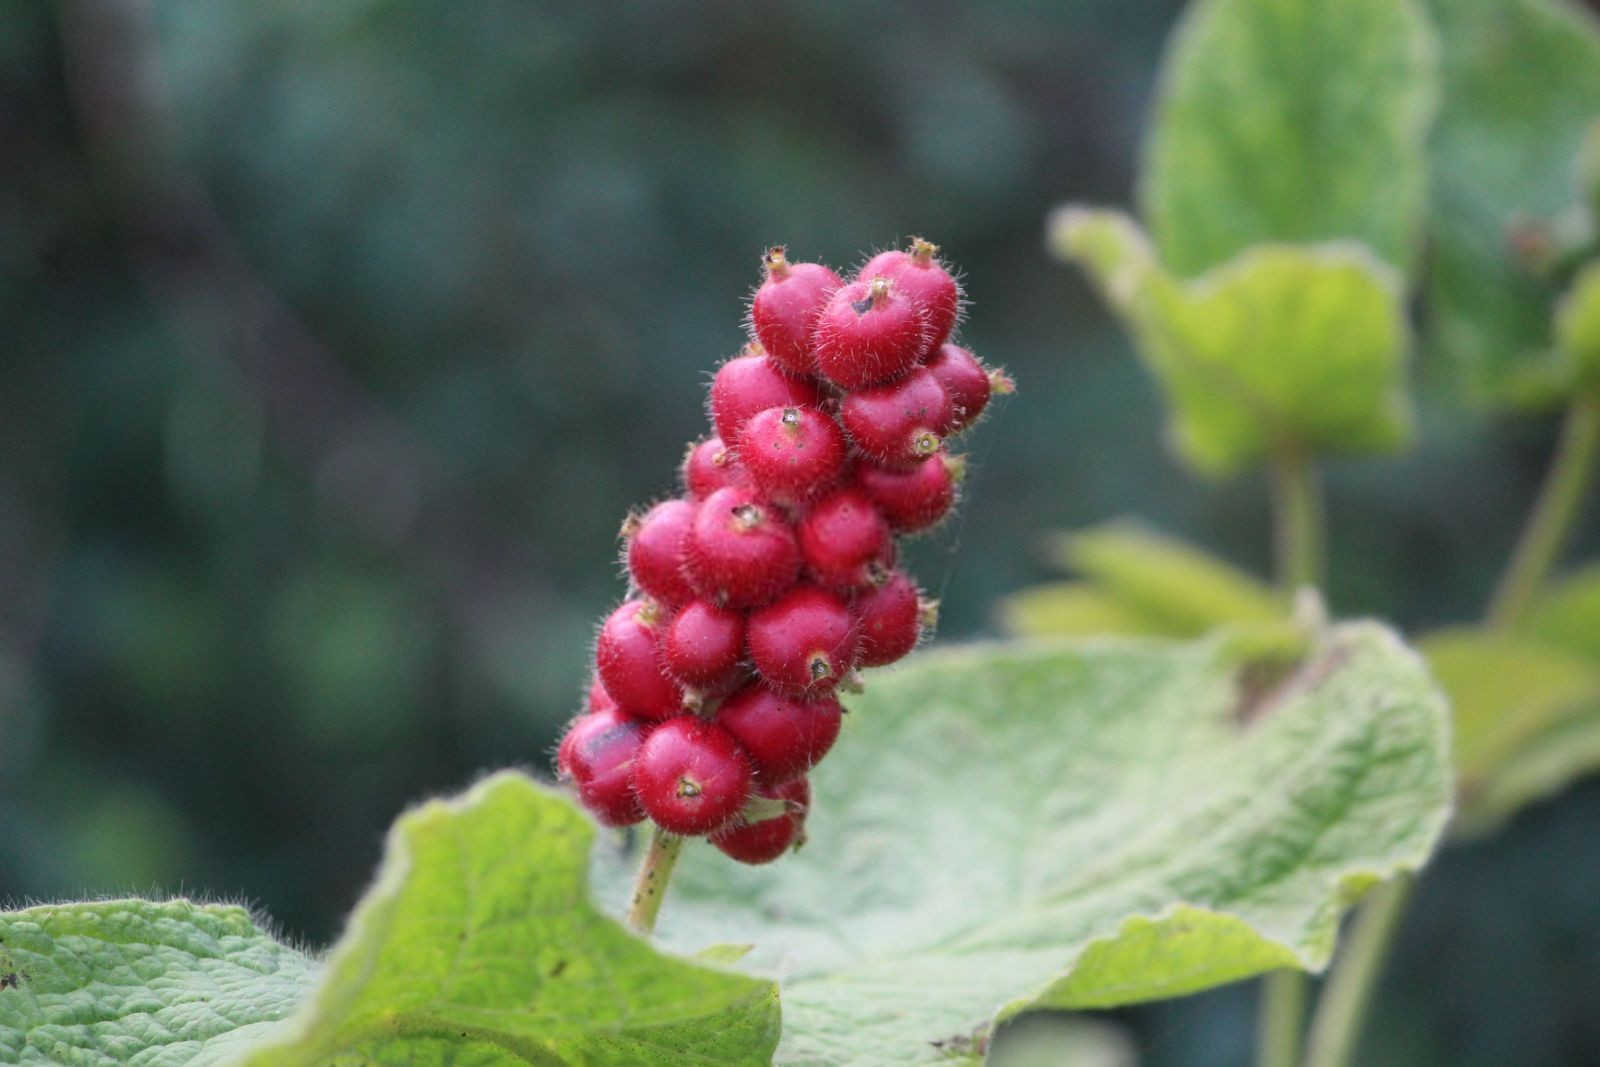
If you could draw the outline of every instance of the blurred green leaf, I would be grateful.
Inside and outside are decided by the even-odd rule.
[[[1455,763],[1463,790],[1471,790],[1493,773],[1498,764],[1527,740],[1567,716],[1591,709],[1600,712],[1595,700],[1600,693],[1600,670],[1582,659],[1529,639],[1465,627],[1432,633],[1418,642],[1436,675],[1453,700]]]
[[[1589,264],[1579,272],[1571,286],[1557,304],[1555,316],[1555,338],[1558,351],[1563,359],[1573,364],[1578,380],[1600,388],[1600,259]]]
[[[1166,267],[1184,277],[1201,274],[1256,244],[1350,239],[1363,242],[1387,262],[1409,272],[1417,258],[1426,186],[1424,138],[1435,103],[1435,48],[1424,17],[1412,0],[1197,0],[1169,42],[1141,186],[1142,208]]]
[[[1417,657],[1381,626],[1334,627],[1306,664],[1247,725],[1241,722],[1240,669],[1218,640],[1184,644],[1130,640],[985,646],[921,656],[873,681],[852,704],[841,743],[816,771],[807,847],[772,867],[738,867],[698,841],[687,846],[662,914],[660,936],[679,946],[731,939],[756,945],[746,965],[782,974],[784,1027],[779,1064],[935,1064],[991,1021],[1031,1007],[1107,1006],[1190,992],[1284,965],[1320,969],[1331,955],[1341,910],[1378,880],[1424,863],[1447,817],[1451,792],[1446,705]],[[616,898],[625,896],[631,857],[602,849],[595,861]]]
[[[1579,778],[1600,767],[1600,713],[1567,717],[1528,741],[1501,761],[1492,775],[1473,792],[1461,797],[1452,832],[1461,838],[1491,833],[1522,808],[1558,794]]]
[[[1393,451],[1409,438],[1413,418],[1403,376],[1410,341],[1400,284],[1393,271],[1354,243],[1309,246],[1257,245],[1193,281],[1176,281],[1157,263],[1136,224],[1118,212],[1071,208],[1058,212],[1052,224],[1052,246],[1086,268],[1133,333],[1141,355],[1162,384],[1174,411],[1170,434],[1179,453],[1202,473],[1228,474],[1286,447],[1318,452]]]
[[[1429,307],[1434,346],[1462,369],[1471,385],[1486,399],[1513,404],[1553,403],[1571,389],[1570,369],[1552,355],[1551,314],[1562,281],[1548,269],[1564,220],[1576,205],[1575,172],[1584,132],[1600,113],[1600,24],[1578,5],[1547,0],[1428,0],[1441,44],[1442,106],[1431,143],[1432,202]]]
[[[1172,629],[1159,618],[1139,611],[1112,593],[1100,590],[1089,582],[1058,582],[1032,587],[1006,597],[999,603],[1002,624],[1012,633],[1029,637],[1092,636],[1106,634],[1192,636]]]
[[[1600,564],[1593,564],[1552,584],[1543,591],[1530,607],[1519,628],[1547,643],[1566,649],[1600,664]]]
[[[1055,558],[1124,604],[1158,620],[1178,634],[1197,635],[1223,623],[1280,621],[1287,613],[1283,600],[1269,585],[1197,548],[1124,519],[1059,537]]]
[[[25,1064],[103,1064],[135,1062],[150,1067],[226,1062],[288,1015],[316,978],[312,959],[266,934],[242,907],[175,900],[160,903],[133,899],[50,905],[0,913],[0,973],[12,977],[13,988],[0,988],[0,1061]]]
[[[650,1063],[766,1064],[778,1037],[779,1004],[772,984],[664,956],[592,907],[585,872],[594,827],[572,804],[517,774],[503,773],[487,780],[456,801],[428,803],[397,821],[376,884],[358,907],[344,936],[331,952],[320,986],[284,1030],[246,1061],[260,1067],[334,1062],[639,1064]]]

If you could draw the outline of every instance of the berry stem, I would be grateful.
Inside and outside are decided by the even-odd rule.
[[[1279,581],[1290,598],[1302,586],[1320,587],[1323,569],[1324,517],[1320,484],[1315,467],[1307,455],[1296,445],[1280,447],[1272,461],[1275,553]]]
[[[1600,457],[1600,396],[1577,399],[1569,410],[1558,447],[1532,513],[1509,564],[1496,589],[1486,616],[1491,627],[1507,629],[1517,622],[1541,586],[1560,553],[1580,509]]]
[[[1371,890],[1351,926],[1318,1004],[1307,1042],[1305,1067],[1343,1067],[1350,1062],[1381,970],[1413,885],[1413,877],[1403,874]]]
[[[1298,1060],[1300,1038],[1309,985],[1303,973],[1292,969],[1281,969],[1264,975],[1261,988],[1262,996],[1257,1037],[1257,1067],[1294,1067]]]
[[[658,826],[652,826],[650,842],[637,873],[627,919],[629,926],[641,934],[650,934],[653,930],[674,868],[684,843],[683,836],[666,832]]]

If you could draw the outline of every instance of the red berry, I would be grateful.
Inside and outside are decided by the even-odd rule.
[[[819,315],[814,333],[818,370],[840,388],[854,390],[894,380],[913,367],[926,346],[927,325],[924,311],[887,279],[879,277],[846,285],[835,292]]]
[[[796,581],[801,562],[793,532],[781,516],[752,489],[731,486],[715,492],[699,505],[686,545],[686,574],[698,594],[722,606],[738,608],[755,606],[772,601]]]
[[[668,670],[685,686],[705,690],[717,690],[733,682],[740,676],[745,637],[745,618],[742,613],[723,609],[707,601],[697,599],[681,609],[668,625],[662,636],[661,651]]]
[[[927,317],[928,333],[925,352],[934,350],[947,339],[959,316],[961,297],[959,284],[937,258],[938,247],[921,238],[913,238],[909,252],[894,251],[881,253],[870,260],[857,275],[858,280],[868,281],[877,276],[888,277],[914,302],[923,308]]]
[[[700,500],[719,489],[732,485],[744,484],[746,475],[733,452],[719,436],[712,436],[690,446],[683,461],[682,478],[685,488],[692,499]]]
[[[771,407],[814,406],[820,402],[820,394],[812,382],[789,377],[764,355],[759,345],[749,345],[744,353],[727,361],[718,369],[710,389],[710,411],[717,433],[724,442],[737,442],[744,423],[757,413]]]
[[[921,600],[916,586],[904,572],[894,571],[882,584],[859,597],[852,606],[857,619],[860,638],[858,658],[862,667],[883,666],[902,658],[916,646],[925,625],[932,625],[933,606]]]
[[[595,712],[617,707],[616,702],[605,689],[597,673],[592,676],[591,683],[586,695],[586,711]]]
[[[649,731],[648,727],[618,710],[611,709],[585,714],[572,722],[558,749],[558,774],[576,785],[580,801],[605,825],[624,826],[640,821],[644,815],[631,786],[633,765]]]
[[[797,526],[797,534],[803,559],[812,576],[821,584],[842,592],[848,592],[869,587],[894,564],[895,546],[889,525],[866,494],[857,488],[847,487],[836,490],[815,503]]]
[[[695,505],[688,500],[674,499],[657,504],[641,518],[631,517],[622,529],[627,541],[626,559],[629,571],[637,587],[650,596],[669,606],[681,605],[692,599],[695,593],[682,573],[687,536],[696,511]]]
[[[677,834],[702,834],[717,830],[736,817],[751,793],[752,771],[748,758],[733,737],[721,727],[689,714],[664,723],[652,731],[633,762],[633,788],[646,813],[663,829]]]
[[[815,263],[789,263],[782,245],[768,250],[764,259],[766,279],[752,297],[751,324],[755,335],[776,365],[793,375],[802,376],[814,374],[816,369],[811,334],[817,315],[831,293],[843,284],[838,275],[825,266]]]
[[[807,778],[798,778],[777,786],[762,786],[755,791],[759,796],[785,801],[790,807],[788,813],[753,823],[733,826],[719,831],[710,838],[711,843],[731,858],[747,864],[763,864],[775,860],[785,852],[803,842],[803,829],[810,802],[810,788]]]
[[[936,432],[945,435],[957,433],[977,419],[988,403],[992,385],[989,373],[970,351],[957,345],[947,343],[940,346],[925,364],[928,373],[939,382],[950,401],[950,417]]]
[[[817,586],[800,585],[775,602],[750,614],[747,624],[747,645],[756,670],[770,685],[793,693],[814,694],[829,692],[854,665],[858,638],[854,621],[843,599]]]
[[[715,721],[737,740],[750,759],[760,780],[769,784],[780,783],[804,774],[819,762],[832,747],[840,730],[842,710],[837,700],[829,694],[808,701],[775,692],[760,683],[752,683],[742,688],[720,706]]]
[[[910,465],[939,450],[941,428],[950,425],[953,406],[948,396],[932,373],[920,367],[898,382],[852,392],[841,403],[840,418],[851,439],[861,452],[878,463],[895,466]]]
[[[859,467],[856,475],[858,483],[897,533],[913,533],[934,525],[947,514],[955,500],[956,490],[964,465],[962,459],[940,452],[923,460],[908,470],[891,470],[865,465]]]
[[[788,501],[801,501],[824,489],[840,475],[846,463],[847,448],[843,433],[833,419],[816,408],[788,406],[770,408],[756,414],[746,422],[739,439],[738,456],[756,486],[771,496]]]
[[[680,713],[684,696],[678,685],[665,674],[657,648],[658,632],[663,621],[660,607],[650,600],[632,600],[621,605],[603,622],[596,644],[596,665],[602,684],[620,708],[635,716],[650,719],[664,719]]]

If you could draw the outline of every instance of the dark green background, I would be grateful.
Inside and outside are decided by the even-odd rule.
[[[621,592],[612,536],[626,508],[668,490],[683,442],[700,432],[707,371],[740,344],[742,307],[767,241],[844,266],[913,232],[936,238],[967,274],[970,344],[1014,373],[1023,388],[972,440],[975,473],[964,516],[913,552],[921,580],[944,597],[947,640],[987,632],[997,596],[1044,578],[1040,534],[1135,513],[1258,570],[1268,566],[1264,481],[1199,484],[1162,450],[1159,400],[1082,279],[1044,254],[1044,214],[1064,198],[1125,203],[1171,3],[611,4],[350,0],[111,3],[0,1],[0,772],[0,900],[168,890],[244,899],[263,907],[295,938],[329,940],[374,866],[384,827],[406,803],[509,763],[538,768],[583,684],[593,622]],[[1526,814],[1497,841],[1451,850],[1428,875],[1382,998],[1366,1062],[1495,1065],[1599,1062],[1600,789],[1592,784]],[[1461,407],[1442,368],[1419,367],[1424,437],[1406,457],[1333,465],[1331,600],[1341,614],[1382,614],[1413,630],[1477,612],[1525,512],[1554,435],[1548,420],[1496,421]],[[1249,1046],[1250,988],[1125,1013],[1150,1064],[1241,1063]],[[1600,513],[1590,509],[1579,548],[1600,549]]]

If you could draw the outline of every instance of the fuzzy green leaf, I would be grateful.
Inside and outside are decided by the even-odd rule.
[[[516,774],[491,777],[457,801],[433,801],[402,817],[393,828],[381,872],[328,961],[321,986],[271,1043],[245,1061],[253,1067],[333,1063],[616,1064],[669,1063],[723,1065],[767,1063],[777,1038],[779,1008],[771,983],[666,957],[595,909],[588,894],[587,860],[594,834],[591,823],[566,800]]]
[[[1553,403],[1571,391],[1574,369],[1552,349],[1552,310],[1564,283],[1559,263],[1574,224],[1580,225],[1578,175],[1580,149],[1587,129],[1600,114],[1600,22],[1578,5],[1557,0],[1427,0],[1441,44],[1442,105],[1431,143],[1432,188],[1430,290],[1433,341],[1442,356],[1457,363],[1481,397],[1506,404]]]
[[[1099,1006],[1186,993],[1279,966],[1323,967],[1330,957],[1341,910],[1377,880],[1424,863],[1447,817],[1451,791],[1445,704],[1418,658],[1381,626],[1358,624],[1331,630],[1303,668],[1260,700],[1223,642],[1116,641],[985,646],[926,655],[871,680],[867,693],[851,700],[844,736],[814,777],[807,847],[767,868],[740,868],[696,841],[687,847],[658,928],[667,941],[689,947],[727,938],[756,945],[745,965],[782,976],[785,1022],[780,1064],[936,1063],[997,1017],[1033,1007]],[[632,858],[602,849],[595,860],[620,903]]]
[[[1416,258],[1426,183],[1424,138],[1435,100],[1434,48],[1426,21],[1412,0],[1198,0],[1190,5],[1168,48],[1140,190],[1143,211],[1167,267],[1183,277],[1198,275],[1258,243],[1349,239],[1363,242],[1388,263],[1409,271]]]
[[[1556,306],[1555,329],[1556,346],[1561,358],[1572,365],[1577,379],[1591,387],[1600,387],[1600,261],[1595,261],[1580,271]]]
[[[1169,434],[1180,454],[1203,473],[1228,474],[1287,446],[1313,452],[1392,451],[1408,440],[1412,419],[1403,376],[1410,340],[1401,288],[1395,273],[1355,244],[1255,246],[1191,282],[1176,281],[1157,263],[1136,224],[1120,213],[1069,207],[1055,215],[1050,238],[1057,251],[1081,263],[1131,329],[1141,356],[1163,386],[1173,411]]]
[[[22,1064],[137,1065],[153,1067],[225,1063],[287,1016],[316,979],[311,958],[272,939],[241,907],[176,900],[162,902],[128,899],[40,906],[0,914],[0,1062]]]

